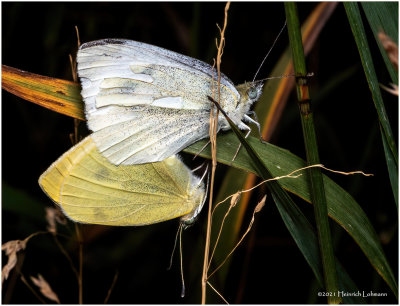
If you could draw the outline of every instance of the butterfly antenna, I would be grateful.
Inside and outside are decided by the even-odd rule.
[[[182,223],[180,222],[176,235],[174,245],[171,256],[170,260],[170,264],[168,268],[166,269],[169,270],[170,270],[172,266],[173,258],[174,253],[176,248],[177,243],[178,235],[180,232],[182,227]]]
[[[274,47],[280,36],[286,26],[286,19],[285,22],[279,33],[275,39],[275,40],[272,45],[268,52],[261,63],[256,73],[255,74],[252,82],[254,82],[259,72],[265,61]]]
[[[255,81],[253,82],[256,83],[262,82],[264,81],[274,79],[279,79],[289,77],[296,77],[296,74],[284,74],[277,76],[269,77]],[[312,72],[308,72],[310,73],[307,73],[306,77],[309,78],[313,77],[314,75],[314,73]]]
[[[183,271],[183,260],[182,243],[182,233],[183,229],[181,225],[179,229],[180,245],[180,260],[181,276],[182,284],[181,297],[183,298],[185,295],[185,287]]]

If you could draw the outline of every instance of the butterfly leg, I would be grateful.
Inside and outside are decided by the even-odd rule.
[[[251,128],[245,124],[244,123],[240,123],[238,127],[239,127],[239,129],[243,130],[247,130],[247,132],[245,136],[246,139],[250,134],[251,132]],[[232,162],[234,161],[237,155],[238,154],[241,147],[241,143],[239,143],[239,145],[236,151],[234,156],[233,157]]]
[[[256,125],[258,129],[260,140],[262,143],[266,143],[262,136],[260,124],[258,121],[258,119],[256,113],[253,111],[249,111],[248,113],[243,116],[244,120],[250,123],[252,123]],[[253,115],[254,117],[254,119],[253,119],[248,115]]]
[[[197,152],[193,158],[193,161],[196,157],[197,159],[197,157],[210,143],[210,141],[209,141],[199,150],[201,151]]]
[[[205,161],[202,163],[197,167],[195,169],[191,169],[192,174],[193,173],[202,168],[207,162],[208,161]],[[207,167],[208,169],[208,164]]]

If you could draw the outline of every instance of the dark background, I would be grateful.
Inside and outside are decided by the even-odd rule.
[[[215,39],[218,34],[216,23],[223,25],[224,3],[103,3],[2,3],[2,64],[46,76],[72,80],[68,55],[76,53],[76,36],[74,26],[78,25],[81,42],[104,38],[124,38],[146,42],[197,58],[210,63],[215,55]],[[375,175],[371,177],[329,175],[355,198],[367,214],[379,235],[393,272],[398,271],[397,213],[387,173],[376,114],[343,6],[339,4],[320,35],[308,59],[308,69],[316,74],[311,83],[321,160],[328,167],[342,171],[361,170]],[[205,212],[196,224],[184,233],[184,269],[187,285],[187,297],[180,298],[181,284],[177,256],[171,271],[166,271],[178,224],[177,220],[140,228],[114,228],[103,226],[82,226],[85,236],[83,286],[85,303],[103,303],[117,270],[118,278],[108,303],[199,303],[203,247],[205,232],[203,228]],[[45,230],[44,208],[53,204],[39,189],[37,181],[41,173],[72,145],[68,135],[73,132],[73,120],[18,98],[2,90],[2,242],[24,238],[37,231]],[[273,203],[267,201],[267,205],[257,218],[252,252],[246,252],[247,239],[235,254],[226,283],[213,282],[228,301],[239,303],[293,303],[326,302],[316,297],[317,289],[313,274],[286,229]],[[285,20],[283,3],[238,3],[231,3],[222,69],[236,84],[251,80]],[[26,277],[40,273],[48,281],[63,303],[77,303],[77,284],[68,262],[58,249],[50,235],[41,235],[31,240],[25,253],[22,271]],[[340,228],[332,222],[336,254],[361,290],[388,293],[386,298],[368,299],[367,302],[396,303],[388,287],[375,271],[354,241]],[[303,142],[295,97],[293,93],[271,142],[305,158]],[[3,303],[39,303],[37,299],[13,273],[3,287]],[[289,43],[285,31],[259,74],[259,78],[266,78]],[[397,134],[397,98],[382,92],[393,129]],[[380,83],[390,82],[372,36],[368,31]],[[59,238],[77,264],[77,246],[72,239]],[[317,3],[298,4],[301,22],[305,19]],[[301,209],[311,217],[311,206],[298,201]],[[74,234],[74,226],[71,221],[63,232],[70,236]],[[210,290],[208,302],[221,303]],[[80,134],[87,133],[85,123],[80,123]],[[221,174],[227,169],[220,166]],[[3,254],[3,266],[7,259]]]

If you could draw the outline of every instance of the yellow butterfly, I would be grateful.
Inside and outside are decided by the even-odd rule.
[[[135,165],[114,165],[100,154],[91,136],[90,135],[65,153],[44,172],[39,179],[39,184],[43,190],[55,203],[61,207],[66,215],[76,222],[120,226],[136,226],[156,223],[179,217],[184,224],[192,224],[204,204],[205,196],[204,185],[201,179],[195,176],[191,172],[175,154],[160,162]]]

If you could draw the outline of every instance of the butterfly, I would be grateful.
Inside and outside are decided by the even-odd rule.
[[[125,165],[140,164],[161,161],[175,154],[195,142],[208,136],[211,105],[208,96],[212,96],[216,89],[217,72],[209,65],[199,60],[155,46],[135,41],[120,39],[104,39],[85,43],[79,48],[77,56],[78,72],[82,87],[81,94],[85,103],[85,112],[89,129],[93,131],[92,138],[100,153],[114,165]],[[222,73],[220,84],[220,105],[233,122],[241,129],[250,132],[250,127],[244,122],[256,124],[260,131],[259,123],[250,117],[254,112],[250,111],[251,105],[261,96],[263,82],[246,83],[235,87],[230,79]],[[218,130],[229,130],[230,126],[224,116],[218,115]]]
[[[65,153],[46,170],[39,178],[39,184],[42,189],[55,203],[61,207],[66,216],[74,221],[84,223],[120,226],[135,226],[151,224],[181,217],[181,225],[187,226],[193,223],[203,206],[205,199],[205,193],[203,180],[193,174],[175,154],[159,162],[135,165],[114,165],[100,154],[92,137],[88,136]]]

